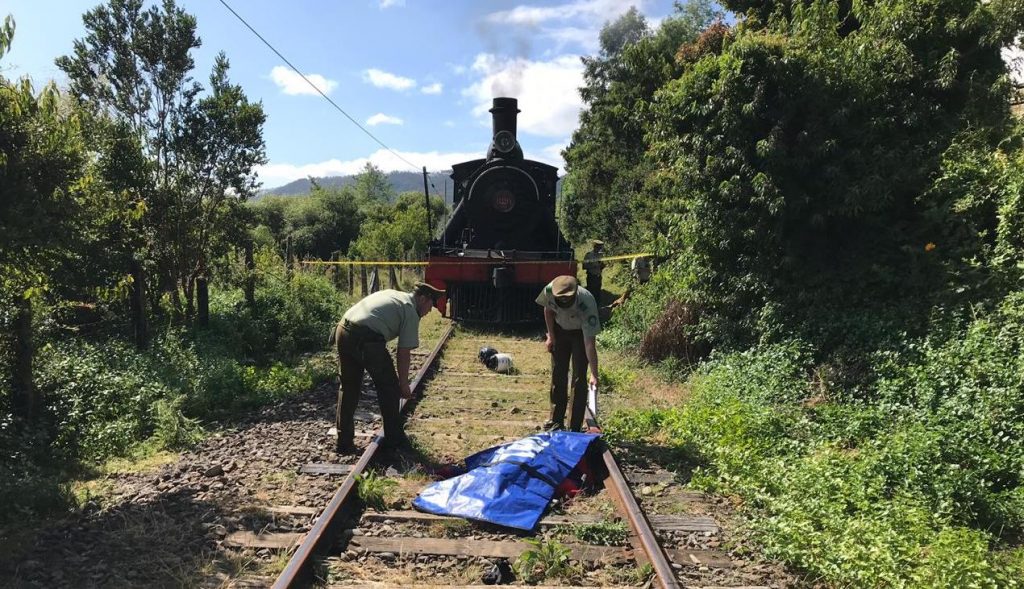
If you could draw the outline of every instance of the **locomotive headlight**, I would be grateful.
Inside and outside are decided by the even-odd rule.
[[[515,195],[509,189],[500,189],[493,194],[492,203],[495,210],[501,213],[508,213],[515,207],[516,201]]]
[[[495,148],[502,153],[508,153],[515,147],[516,141],[514,136],[509,130],[502,130],[495,134],[493,140]]]

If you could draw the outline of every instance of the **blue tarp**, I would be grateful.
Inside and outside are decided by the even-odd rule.
[[[450,515],[478,520],[524,530],[533,530],[547,508],[555,490],[582,458],[588,447],[599,435],[559,431],[538,434],[479,452],[466,459],[467,473],[427,486],[413,502],[413,506],[422,511],[439,515]]]

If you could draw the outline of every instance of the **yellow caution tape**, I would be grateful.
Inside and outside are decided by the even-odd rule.
[[[549,264],[581,263],[577,260],[505,260],[498,258],[467,258],[463,260],[439,261],[365,261],[361,260],[355,261],[328,261],[316,260],[302,261],[301,264],[312,265],[326,265],[379,266],[385,267],[390,266],[408,266],[421,267],[429,264],[442,265],[485,264],[489,265],[496,264],[536,264],[540,263]],[[652,256],[654,254],[644,253],[602,257],[597,259],[602,262],[620,261]]]
[[[314,260],[310,261],[302,261],[301,264],[314,265],[343,265],[366,266],[425,266],[429,263],[425,261],[412,262],[398,261],[329,261]]]
[[[612,256],[602,257],[598,258],[599,261],[604,262],[612,261],[629,260],[646,257],[652,257],[654,254],[644,253],[638,254],[631,254]]]

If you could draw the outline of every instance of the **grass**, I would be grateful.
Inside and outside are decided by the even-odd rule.
[[[514,569],[518,577],[526,583],[531,584],[548,579],[563,579],[567,580],[581,576],[580,567],[571,560],[571,550],[556,539],[526,539],[525,542],[531,546],[515,560]]]
[[[368,558],[361,562],[330,560],[329,570],[325,580],[327,584],[357,584],[362,581],[384,586],[403,587],[421,584],[432,584],[437,582],[437,578],[430,570],[423,570],[414,555],[399,554],[395,559],[387,561],[374,558]],[[444,572],[444,583],[461,586],[478,585],[483,574],[483,567],[475,562],[459,562],[453,558],[445,560],[449,565]]]
[[[467,520],[456,519],[458,520],[447,520],[431,523],[429,527],[429,532],[432,537],[450,538],[458,538],[466,536],[473,527]]]
[[[624,546],[629,534],[629,529],[625,522],[606,520],[588,524],[577,524],[570,527],[569,533],[582,543],[606,546]]]
[[[394,503],[395,493],[399,486],[397,481],[380,476],[371,471],[357,476],[358,488],[358,494],[361,500],[368,508],[381,512],[387,511],[390,506]]]

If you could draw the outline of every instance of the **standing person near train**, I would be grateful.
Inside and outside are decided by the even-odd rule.
[[[601,259],[603,252],[603,241],[599,240],[593,240],[592,245],[592,250],[584,254],[583,265],[586,275],[586,288],[595,298],[599,303],[602,296],[602,275],[605,264]]]
[[[413,399],[409,381],[411,351],[419,345],[419,320],[428,314],[436,302],[445,292],[425,283],[417,283],[412,293],[388,289],[370,294],[348,309],[334,331],[333,337],[341,378],[336,416],[337,439],[336,446],[338,453],[354,453],[354,418],[359,399],[364,371],[369,372],[375,386],[385,434],[384,446],[395,448],[409,445],[399,415],[399,398]],[[397,337],[397,372],[386,344]]]
[[[590,371],[589,385],[596,387],[598,382],[598,357],[596,347],[596,336],[601,330],[597,301],[589,290],[579,286],[576,277],[564,275],[556,278],[544,288],[535,301],[544,308],[544,317],[547,330],[546,347],[551,356],[550,417],[544,428],[549,431],[563,429],[567,404],[570,408],[569,431],[578,431],[582,428],[587,399],[587,368],[589,363]],[[572,396],[570,404],[567,389],[570,363],[572,367]]]

